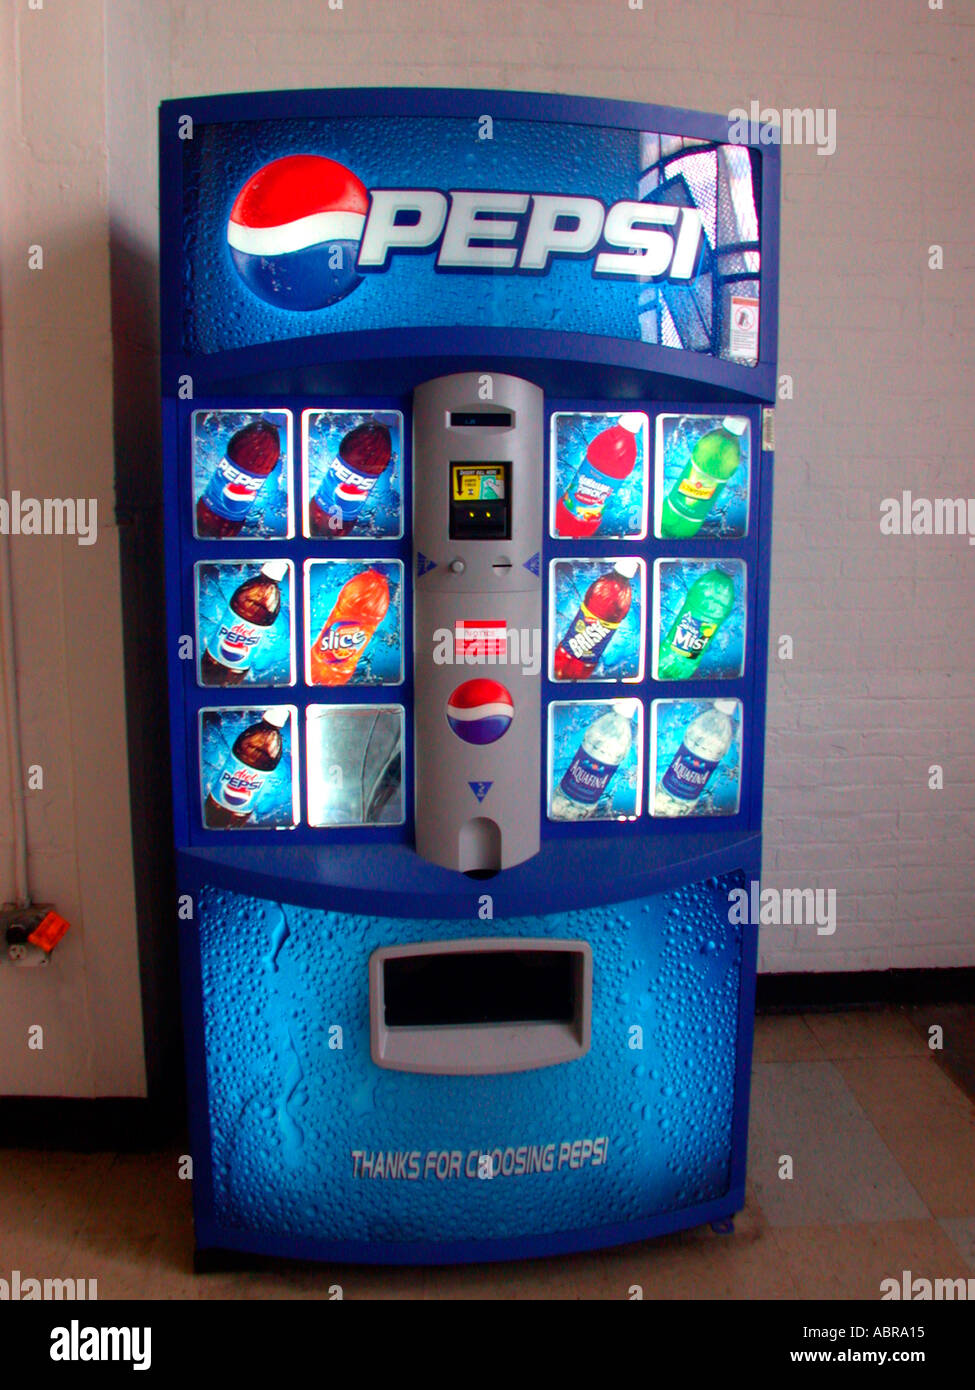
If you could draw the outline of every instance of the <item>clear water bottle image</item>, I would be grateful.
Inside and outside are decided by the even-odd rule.
[[[685,730],[681,744],[659,781],[655,790],[653,816],[674,817],[701,814],[699,802],[713,774],[726,755],[735,737],[734,717],[738,712],[738,702],[734,700],[717,700],[695,718]]]
[[[561,821],[579,821],[597,817],[598,807],[619,767],[631,749],[635,733],[635,723],[639,710],[639,702],[631,700],[615,702],[589,725],[577,750],[551,797],[550,819]]]

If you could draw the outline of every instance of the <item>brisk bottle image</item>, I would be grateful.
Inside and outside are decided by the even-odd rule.
[[[690,587],[681,608],[660,645],[656,677],[661,680],[680,680],[694,678],[700,660],[714,636],[735,606],[735,582],[722,570],[714,568],[698,578]]]
[[[635,701],[618,701],[589,726],[577,751],[552,796],[550,817],[559,821],[580,821],[593,817],[599,802],[631,747],[634,734],[632,717]]]
[[[207,643],[201,659],[200,682],[206,686],[234,686],[242,683],[251,669],[260,645],[278,617],[281,606],[280,584],[289,569],[286,561],[268,561],[257,575],[239,585]]]
[[[748,421],[740,417],[726,417],[719,428],[711,430],[698,439],[680,475],[664,500],[659,534],[664,537],[687,538],[695,536],[718,500],[727,482],[738,469],[742,462],[741,443]]]
[[[698,803],[716,769],[730,748],[734,735],[733,717],[737,711],[737,702],[733,700],[717,700],[691,722],[684,733],[682,742],[656,788],[653,809],[654,816],[678,817],[695,814]]]
[[[637,459],[636,436],[643,427],[645,418],[641,413],[628,413],[620,416],[618,423],[602,431],[589,443],[583,462],[556,505],[555,532],[560,537],[584,538],[594,536],[599,529],[607,500],[631,474]]]
[[[392,443],[390,431],[385,424],[373,421],[358,425],[344,437],[335,456],[328,466],[308,510],[309,531],[312,536],[341,538],[352,533],[375,485],[392,460]]]
[[[196,509],[196,533],[199,538],[232,538],[238,536],[267,479],[278,463],[281,452],[279,430],[270,422],[261,418],[236,431],[229,440],[225,454],[214,471]]]
[[[310,651],[310,684],[337,686],[349,683],[366,648],[385,617],[390,605],[389,583],[385,576],[376,570],[368,569],[354,576],[343,585],[332,609]]]
[[[632,581],[639,568],[639,560],[624,559],[617,562],[610,571],[594,580],[589,586],[578,610],[555,651],[553,665],[554,679],[562,681],[584,680],[593,676],[607,647],[629,611],[632,599]]]
[[[245,729],[234,742],[231,754],[208,792],[204,805],[204,822],[209,829],[234,829],[243,827],[251,820],[256,799],[267,778],[277,767],[283,752],[282,729],[289,720],[288,710],[268,709],[259,721]]]

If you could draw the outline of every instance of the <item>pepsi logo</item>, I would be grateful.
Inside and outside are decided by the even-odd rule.
[[[368,193],[359,178],[343,165],[323,156],[303,154],[282,157],[263,166],[241,188],[231,210],[227,231],[230,254],[240,277],[254,295],[278,308],[305,311],[320,309],[345,298],[362,280],[355,270],[369,203]]]
[[[367,486],[358,485],[350,480],[338,484],[335,490],[335,498],[355,502],[359,502],[366,498],[371,488]]]
[[[513,700],[508,690],[498,682],[487,678],[476,678],[463,683],[454,690],[447,702],[446,715],[451,729],[461,740],[474,745],[487,745],[500,739],[507,731],[514,715]]]
[[[236,502],[249,503],[259,489],[250,484],[238,482],[227,482],[224,488],[225,497]],[[259,483],[264,482],[263,478],[258,480]]]

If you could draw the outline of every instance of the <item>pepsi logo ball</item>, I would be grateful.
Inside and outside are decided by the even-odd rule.
[[[463,683],[454,690],[447,702],[446,713],[448,722],[453,732],[464,741],[476,745],[487,745],[501,738],[510,726],[514,713],[513,701],[509,691],[497,681],[485,678],[476,678]]]
[[[230,254],[240,278],[254,295],[280,309],[307,311],[319,309],[341,300],[362,282],[355,269],[369,201],[367,191],[356,175],[339,163],[323,156],[303,154],[282,157],[260,168],[241,188],[231,210],[227,232]]]

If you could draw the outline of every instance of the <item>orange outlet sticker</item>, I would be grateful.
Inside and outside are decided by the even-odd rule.
[[[69,923],[54,911],[49,911],[28,938],[30,942],[47,952],[51,952],[69,929]]]

